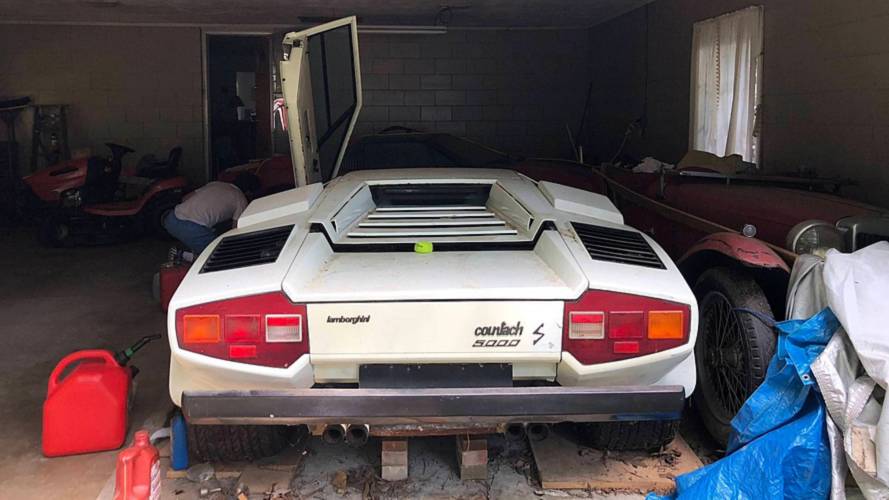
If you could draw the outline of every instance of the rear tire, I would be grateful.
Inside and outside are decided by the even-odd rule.
[[[190,455],[201,462],[227,462],[250,461],[277,454],[288,445],[286,426],[189,425],[187,429],[188,444]]]
[[[607,422],[584,424],[582,432],[589,446],[598,449],[616,451],[642,451],[653,452],[661,449],[671,442],[675,438],[679,424],[679,421],[622,421],[618,422]]]
[[[697,387],[693,394],[692,400],[709,432],[719,444],[726,446],[731,432],[731,421],[746,400],[764,380],[768,365],[774,353],[776,339],[773,331],[752,315],[733,311],[737,308],[751,309],[772,318],[772,310],[761,288],[747,273],[729,268],[713,268],[701,275],[694,288],[700,309],[700,317],[698,335],[695,347],[695,357],[697,372]]]

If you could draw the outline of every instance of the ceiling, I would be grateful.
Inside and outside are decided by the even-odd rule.
[[[121,23],[125,24],[268,25],[286,26],[315,24],[321,19],[358,15],[361,24],[434,25],[436,20],[454,27],[589,27],[608,20],[646,4],[652,0],[3,0],[0,4],[0,23],[31,22],[90,24]],[[439,13],[443,6],[450,6],[449,11]]]

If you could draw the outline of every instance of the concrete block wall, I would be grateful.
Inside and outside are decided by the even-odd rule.
[[[195,182],[203,181],[205,173],[203,143],[201,52],[200,30],[195,28],[101,27],[71,26],[0,25],[0,95],[28,95],[38,104],[69,103],[68,119],[69,143],[72,148],[90,147],[94,154],[108,154],[103,142],[116,142],[128,145],[137,151],[128,158],[127,164],[134,164],[145,152],[163,156],[175,145],[183,146],[182,171]],[[23,116],[17,127],[23,171],[30,169],[31,116]]]
[[[466,136],[516,155],[569,157],[571,153],[564,125],[577,129],[590,78],[587,72],[590,39],[587,30],[452,30],[446,35],[361,35],[360,46],[365,105],[355,135],[373,133],[394,125]],[[72,148],[90,147],[94,153],[105,154],[104,141],[125,143],[138,151],[127,160],[133,165],[143,153],[163,154],[176,144],[184,146],[182,171],[197,183],[205,180],[200,28],[0,25],[0,95],[29,95],[38,103],[69,103],[69,141]],[[18,127],[24,170],[29,169],[31,120],[21,120]]]
[[[792,171],[801,166],[814,167],[820,175],[850,177],[860,184],[843,191],[850,196],[885,207],[889,205],[889,37],[885,28],[889,20],[889,3],[859,0],[844,3],[831,0],[762,0],[756,3],[764,6],[764,44],[762,144],[763,167],[767,172]],[[601,159],[609,159],[620,143],[627,124],[642,115],[647,93],[647,127],[644,137],[631,139],[627,151],[640,157],[651,155],[669,162],[678,161],[688,148],[692,23],[751,5],[749,0],[718,0],[707,2],[688,0],[657,0],[647,7],[648,42],[646,47],[646,8],[642,8],[590,30],[591,66],[595,88],[589,116],[595,117],[585,141]]]
[[[571,154],[565,127],[567,122],[575,131],[579,123],[589,81],[588,68],[589,38],[586,30],[451,30],[445,35],[361,35],[359,40],[364,104],[355,135],[374,133],[390,126],[397,125],[428,131],[440,131],[468,137],[508,152],[520,155],[549,155],[566,157]]]

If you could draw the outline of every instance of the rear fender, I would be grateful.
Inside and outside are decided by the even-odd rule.
[[[716,232],[708,235],[700,240],[687,251],[678,261],[680,267],[686,262],[701,252],[710,251],[719,253],[747,267],[771,269],[780,269],[788,273],[790,269],[784,260],[771,248],[764,242],[758,239],[746,237],[737,233],[723,232]]]
[[[707,235],[690,248],[676,263],[689,285],[693,287],[699,278],[706,270],[716,267],[726,267],[739,269],[750,274],[764,292],[776,318],[782,318],[785,305],[785,298],[790,271],[788,264],[778,253],[761,240],[747,237],[736,233],[720,232]]]

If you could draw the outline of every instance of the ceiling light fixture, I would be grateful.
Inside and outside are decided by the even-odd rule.
[[[106,8],[111,7],[116,7],[121,4],[121,0],[83,0],[83,3],[90,6]]]
[[[401,25],[358,25],[358,34],[392,34],[415,35],[441,35],[447,33],[447,27],[443,26],[423,26]]]

